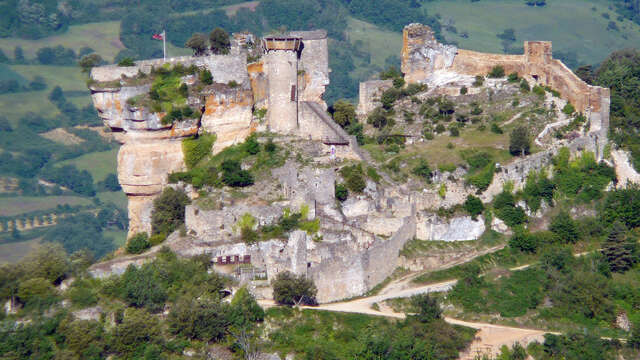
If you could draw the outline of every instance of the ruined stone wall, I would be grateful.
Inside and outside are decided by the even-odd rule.
[[[335,255],[319,264],[309,267],[307,276],[313,280],[318,290],[318,302],[328,302],[360,295],[369,290],[390,276],[397,266],[398,255],[404,244],[415,236],[416,223],[414,217],[406,217],[402,227],[388,240],[379,239],[367,250],[348,256],[338,249],[335,249]]]
[[[299,126],[296,131],[296,134],[306,139],[321,141],[326,144],[333,144],[333,146],[336,151],[335,155],[341,158],[362,159],[357,143],[354,137],[349,135],[337,124],[333,120],[326,112],[319,103],[313,102],[299,102]],[[331,150],[327,149],[327,153]],[[327,145],[328,148],[332,145]]]
[[[524,55],[514,55],[492,54],[484,53],[468,50],[458,49],[457,53],[449,70],[462,74],[471,75],[487,75],[493,67],[499,65],[504,67],[506,75],[515,71],[522,76],[525,72]]]
[[[248,79],[247,70],[246,56],[243,52],[242,54],[216,55],[211,55],[198,57],[186,56],[169,58],[165,60],[161,59],[156,59],[136,61],[134,66],[123,67],[115,65],[110,65],[91,68],[91,79],[100,82],[106,82],[120,80],[123,75],[127,77],[133,77],[137,76],[139,72],[149,74],[154,67],[160,67],[164,64],[171,64],[171,66],[178,64],[182,64],[186,67],[193,65],[207,68],[212,74],[214,82],[227,83],[233,80],[241,84]]]
[[[293,134],[297,128],[297,88],[296,90],[297,81],[298,61],[296,52],[283,50],[271,51],[264,55],[264,69],[267,76],[268,88],[268,104],[267,123],[271,131],[283,134]]]
[[[253,112],[253,94],[250,89],[242,88],[230,88],[225,86],[223,87],[215,88],[204,94],[205,100],[205,110],[201,119],[201,129],[209,133],[215,133],[217,137],[213,147],[213,153],[215,154],[227,147],[244,141],[255,129],[256,124],[252,124]]]
[[[366,116],[369,112],[373,111],[376,107],[381,106],[380,98],[383,92],[393,86],[393,80],[370,80],[372,81],[361,82],[359,85],[359,101],[356,113],[361,116]]]

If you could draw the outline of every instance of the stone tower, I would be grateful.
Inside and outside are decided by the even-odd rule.
[[[270,36],[263,38],[262,45],[264,53],[264,70],[267,75],[268,101],[268,112],[267,123],[271,131],[283,134],[294,134],[298,128],[298,61],[302,46],[302,39],[297,36]]]

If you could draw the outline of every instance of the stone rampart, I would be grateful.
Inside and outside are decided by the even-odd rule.
[[[149,74],[154,67],[158,68],[166,64],[173,66],[180,63],[186,67],[193,65],[207,68],[212,74],[214,82],[227,83],[233,80],[239,83],[243,83],[248,79],[246,58],[246,54],[231,54],[229,55],[212,55],[197,57],[188,56],[174,57],[166,59],[155,59],[136,61],[134,66],[125,66],[111,65],[94,67],[91,72],[91,79],[100,82],[107,82],[119,80],[124,76],[132,78],[137,76],[139,72]]]

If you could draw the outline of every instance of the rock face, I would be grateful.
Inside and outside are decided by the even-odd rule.
[[[458,241],[474,240],[478,239],[485,231],[485,225],[482,217],[475,220],[469,216],[457,217],[449,219],[444,219],[440,218],[436,215],[427,213],[419,213],[417,219],[416,239],[425,240]]]
[[[403,41],[401,70],[405,75],[405,80],[409,83],[419,82],[427,78],[435,71],[449,68],[452,64],[456,55],[457,49],[455,46],[442,44],[437,41],[432,30],[427,26],[415,23],[406,26],[403,31]]]

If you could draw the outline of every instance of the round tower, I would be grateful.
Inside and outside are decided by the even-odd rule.
[[[262,39],[262,45],[264,54],[264,63],[268,86],[268,106],[267,123],[271,131],[283,134],[290,134],[295,132],[298,127],[298,88],[297,84],[298,74],[298,59],[302,44],[301,38],[294,36],[269,36]]]

